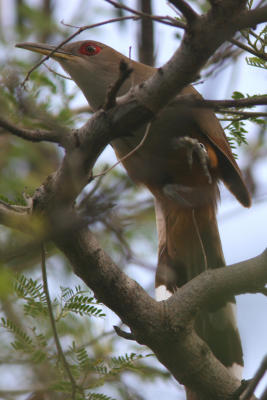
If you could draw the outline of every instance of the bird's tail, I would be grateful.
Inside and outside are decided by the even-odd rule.
[[[221,267],[225,265],[218,229],[216,217],[216,206],[215,201],[211,201],[199,203],[199,199],[195,199],[195,207],[189,207],[166,196],[158,196],[156,202],[156,214],[159,242],[159,258],[156,279],[156,300],[166,300],[174,291],[199,274],[209,268]],[[242,370],[243,358],[241,343],[235,316],[235,301],[233,297],[226,303],[200,312],[196,319],[196,331],[207,343],[216,357],[240,379]],[[214,200],[217,196],[211,196]],[[194,398],[192,392],[190,398]]]

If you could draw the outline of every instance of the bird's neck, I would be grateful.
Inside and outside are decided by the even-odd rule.
[[[155,72],[155,68],[140,63],[132,60],[118,53],[118,56],[111,62],[91,63],[89,67],[84,69],[85,73],[81,73],[80,69],[68,71],[68,67],[67,63],[62,62],[62,66],[69,74],[71,71],[71,76],[72,78],[82,91],[91,107],[95,110],[99,109],[104,104],[107,94],[108,88],[115,83],[119,76],[119,69],[121,60],[125,61],[133,71],[128,79],[126,79],[118,93],[118,96],[121,96],[129,91],[130,88],[142,82],[150,77]]]

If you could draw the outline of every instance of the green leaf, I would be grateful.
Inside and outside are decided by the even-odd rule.
[[[112,397],[110,397],[106,395],[99,393],[90,393],[86,395],[85,399],[88,400],[117,400]]]
[[[242,93],[238,91],[234,91],[232,95],[232,98],[235,99],[241,99],[246,97],[242,94]]]
[[[102,309],[98,307],[99,303],[93,296],[83,295],[90,292],[83,290],[78,285],[74,290],[67,288],[61,288],[63,305],[61,315],[66,316],[70,312],[78,314],[81,316],[87,315],[86,316],[102,317],[106,316]]]
[[[267,69],[267,62],[262,59],[258,57],[246,57],[246,61],[249,66],[257,67],[258,68]]]

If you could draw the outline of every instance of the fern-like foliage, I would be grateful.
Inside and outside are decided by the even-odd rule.
[[[110,397],[106,395],[99,393],[88,393],[85,398],[87,400],[117,400],[112,397]],[[81,398],[80,400],[82,400]]]
[[[224,127],[227,135],[227,138],[233,151],[239,146],[243,144],[248,144],[246,136],[248,132],[246,126],[246,124],[242,118],[246,120],[257,124],[262,125],[266,123],[265,119],[261,117],[256,115],[246,116],[247,115],[242,116],[242,112],[244,108],[238,108],[238,112],[241,112],[241,114],[236,114],[238,115],[224,113],[224,117],[228,121],[230,121],[228,125]],[[245,95],[238,91],[234,91],[231,97],[235,100],[243,99],[247,98],[254,97],[254,96]],[[234,153],[233,153],[236,158],[238,156]],[[245,107],[250,108],[252,107]]]
[[[17,297],[18,306],[23,308],[25,324],[17,326],[15,322],[3,317],[0,321],[0,327],[9,332],[13,338],[10,344],[21,360],[44,366],[45,370],[51,370],[51,377],[48,386],[52,393],[63,393],[70,397],[73,392],[73,387],[66,372],[64,365],[60,362],[52,331],[43,284],[38,281],[23,275],[16,275],[13,280],[14,293]],[[126,371],[138,371],[138,361],[148,357],[134,353],[121,355],[117,357],[110,357],[106,356],[102,358],[96,357],[91,353],[89,357],[87,346],[77,346],[74,339],[72,346],[64,351],[66,361],[73,377],[77,383],[75,399],[115,400],[104,393],[95,393],[96,388],[102,389],[105,384],[110,382],[119,381],[122,374]],[[61,286],[59,296],[51,300],[57,328],[63,321],[68,320],[67,316],[71,313],[85,318],[92,317],[101,317],[105,315],[101,308],[101,304],[92,296],[91,292],[77,286],[69,289]]]
[[[34,280],[23,275],[17,275],[14,284],[14,288],[15,292],[20,299],[24,300],[24,310],[25,314],[30,316],[35,317],[39,315],[47,316],[48,313],[46,297],[43,288],[43,284],[36,280]]]
[[[43,285],[39,282],[37,280],[33,280],[23,275],[17,275],[16,280],[14,283],[14,288],[18,296],[18,297],[26,299],[30,297],[33,299],[38,299],[43,302],[47,301],[46,300],[45,294],[43,289]]]
[[[70,312],[78,314],[81,316],[85,316],[104,317],[105,313],[103,311],[99,306],[100,303],[92,296],[88,296],[88,290],[82,290],[80,286],[76,286],[74,290],[69,288],[65,288],[61,287],[61,297],[63,305],[62,307],[61,314],[62,317],[66,316]]]
[[[265,61],[262,59],[258,57],[246,57],[246,61],[249,66],[265,69],[267,69],[267,61]]]
[[[148,367],[144,361],[151,354],[145,355],[134,353],[128,353],[114,357],[110,355],[111,350],[110,343],[106,351],[99,352],[99,345],[95,337],[91,337],[90,322],[91,317],[105,317],[100,303],[92,295],[90,291],[78,286],[73,288],[61,287],[57,297],[51,298],[51,302],[55,325],[65,359],[64,364],[55,344],[55,337],[51,324],[43,283],[39,281],[24,275],[12,275],[14,291],[12,293],[12,306],[17,307],[19,313],[23,316],[19,325],[11,319],[4,317],[0,320],[0,328],[9,332],[11,337],[10,344],[17,359],[28,364],[35,366],[36,370],[44,370],[44,376],[49,376],[45,387],[52,393],[61,393],[68,398],[72,398],[76,400],[116,400],[107,394],[108,385],[118,383],[117,391],[120,397],[127,398],[127,394],[122,395],[119,390],[122,383],[123,374],[130,371],[142,378],[146,375],[146,370],[151,380],[156,376],[166,378],[159,369]],[[81,343],[84,339],[83,334],[79,336],[78,332],[86,332],[86,345]],[[75,382],[75,397],[73,393],[73,383],[70,374]],[[66,346],[70,337],[72,338],[72,346]],[[77,316],[73,329],[73,314]],[[43,375],[38,383],[42,384]],[[87,332],[84,326],[89,327]],[[65,363],[68,365],[68,374]]]
[[[13,334],[14,338],[13,342],[11,342],[11,346],[12,346],[14,350],[22,354],[26,355],[28,359],[35,363],[39,363],[45,360],[47,356],[46,346],[47,344],[45,337],[41,334],[37,334],[36,335],[34,331],[34,337],[32,337],[27,333],[23,330],[21,328],[17,327],[15,323],[9,319],[1,318],[0,327],[4,328],[8,331]]]
[[[252,28],[241,31],[242,36],[246,41],[248,46],[252,51],[252,53],[256,55],[253,57],[247,57],[246,60],[247,64],[251,66],[266,69],[267,67],[266,54],[267,32],[267,24],[259,32],[251,29]],[[249,9],[252,5],[252,2],[249,0]]]
[[[154,355],[150,354],[145,355],[133,353],[121,355],[117,357],[113,357],[103,360],[96,360],[89,357],[85,347],[81,347],[77,349],[74,347],[70,350],[74,353],[76,360],[78,366],[81,372],[88,373],[89,370],[95,378],[91,383],[90,388],[102,385],[106,381],[108,381],[118,375],[124,372],[129,370],[134,371],[138,370],[141,366],[137,362]]]

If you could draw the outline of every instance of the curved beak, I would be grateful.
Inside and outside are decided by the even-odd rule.
[[[60,59],[68,59],[68,60],[76,56],[68,52],[61,48],[55,51],[56,47],[51,45],[40,43],[26,42],[22,42],[24,43],[20,43],[16,44],[16,47],[21,48],[28,50],[45,55],[46,56],[51,56],[51,58]]]

